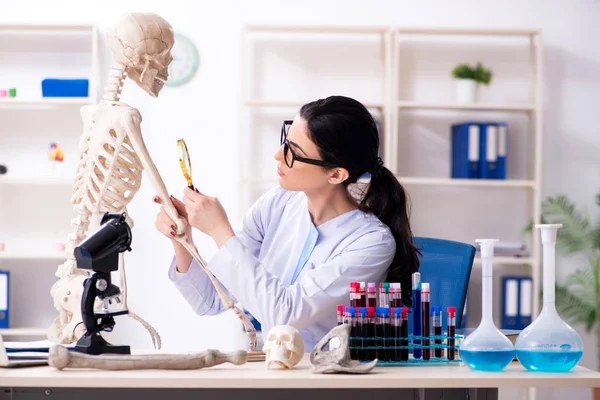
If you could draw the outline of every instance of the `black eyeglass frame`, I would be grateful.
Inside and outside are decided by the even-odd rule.
[[[301,157],[297,155],[291,147],[287,139],[286,126],[292,124],[294,120],[284,120],[281,131],[280,144],[284,146],[284,158],[286,165],[291,169],[295,161],[303,162],[305,163],[323,167],[328,168],[335,168],[339,166],[335,164],[326,161],[307,158]],[[289,165],[287,160],[287,156],[288,150],[292,155],[291,163]]]

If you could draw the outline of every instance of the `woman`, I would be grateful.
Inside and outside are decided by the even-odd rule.
[[[379,139],[377,127],[370,113],[361,103],[346,97],[335,96],[305,104],[294,120],[283,122],[281,144],[274,157],[278,162],[279,186],[262,195],[245,216],[241,231],[234,232],[221,205],[218,200],[186,188],[182,202],[172,197],[173,202],[178,211],[188,222],[187,231],[190,236],[192,227],[212,237],[219,249],[206,266],[225,287],[230,295],[261,323],[264,332],[277,325],[293,325],[302,335],[307,349],[312,349],[316,343],[336,325],[336,305],[349,303],[349,288],[352,281],[375,282],[401,282],[404,304],[411,304],[411,275],[419,268],[418,251],[413,245],[405,192],[397,180],[378,157]],[[175,255],[168,275],[198,315],[214,315],[224,311],[219,298],[206,275],[187,251],[178,242],[173,241]],[[369,171],[372,183],[359,203],[351,195],[347,187]],[[162,208],[156,219],[156,228],[169,238],[175,237],[175,226]]]

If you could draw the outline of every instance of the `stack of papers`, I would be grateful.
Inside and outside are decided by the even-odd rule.
[[[33,352],[39,352],[48,353],[50,347],[54,345],[54,343],[50,341],[46,340],[41,340],[39,341],[17,342],[4,341],[4,343],[7,353]]]
[[[9,359],[14,360],[18,359],[22,360],[27,359],[48,359],[49,348],[56,343],[46,340],[39,340],[41,341],[17,342],[3,342]]]

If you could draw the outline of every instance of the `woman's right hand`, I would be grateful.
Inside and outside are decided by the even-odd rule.
[[[168,215],[163,206],[162,205],[156,218],[155,225],[158,231],[170,239],[174,240],[176,236],[176,224]],[[172,196],[171,197],[172,203],[181,217],[185,226],[185,231],[189,241],[192,239],[192,227],[188,221],[188,216],[185,209],[185,204]],[[152,200],[156,203],[161,204],[161,198],[155,195]]]

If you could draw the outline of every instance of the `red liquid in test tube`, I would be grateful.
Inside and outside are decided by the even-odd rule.
[[[455,342],[454,338],[455,334],[455,326],[456,322],[455,317],[456,307],[448,307],[448,321],[447,325],[448,333],[448,338],[447,342],[448,346],[448,360],[454,360],[455,350],[454,348]]]
[[[358,305],[359,297],[358,288],[359,290],[359,283],[357,282],[351,282],[350,285],[350,307],[354,307],[355,309]]]
[[[358,307],[365,307],[367,306],[366,301],[366,291],[365,282],[361,282],[359,283],[358,294],[359,302],[358,300]]]
[[[367,306],[370,307],[377,307],[377,299],[376,284],[373,282],[369,282],[367,286],[367,302],[368,302]]]

